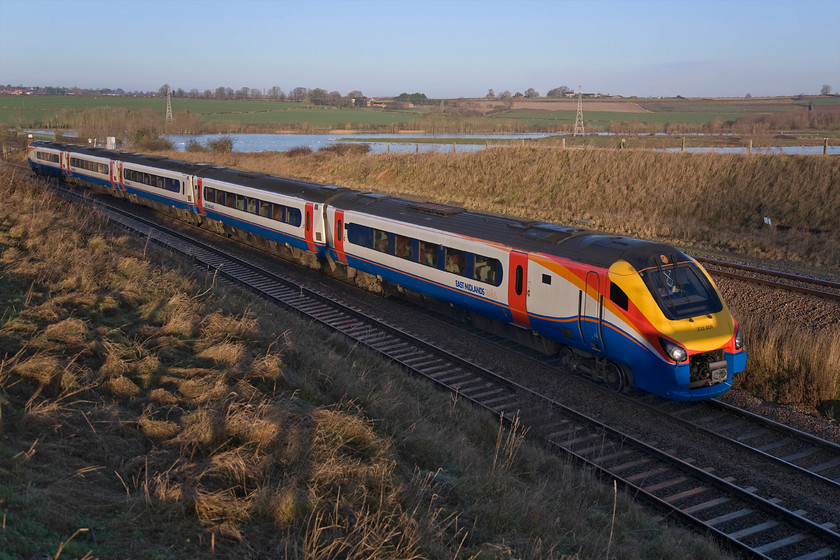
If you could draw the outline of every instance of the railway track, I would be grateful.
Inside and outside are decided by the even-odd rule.
[[[676,518],[714,536],[728,547],[751,557],[789,559],[840,558],[840,534],[833,523],[810,520],[805,511],[787,509],[772,498],[761,497],[755,488],[739,486],[733,479],[719,476],[668,449],[661,449],[492,372],[392,325],[388,325],[358,309],[286,280],[245,259],[196,240],[173,229],[137,217],[109,204],[106,212],[112,220],[190,258],[197,264],[231,281],[245,286],[261,296],[306,316],[350,338],[492,414],[527,427],[529,435],[591,469],[607,480],[614,480],[629,491],[661,509],[666,516]],[[658,408],[661,404],[647,403]]]
[[[768,286],[779,289],[786,290],[818,297],[840,301],[840,283],[826,280],[744,265],[695,256],[695,260],[700,261],[711,274]]]

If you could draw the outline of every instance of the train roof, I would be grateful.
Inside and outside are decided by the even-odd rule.
[[[661,243],[620,236],[615,236],[591,230],[543,222],[522,220],[467,211],[463,208],[428,202],[416,202],[376,193],[347,192],[331,201],[331,205],[350,211],[354,211],[499,243],[524,251],[549,254],[607,268],[618,260],[626,260],[638,270],[651,266],[653,256],[664,254],[679,262],[690,260],[683,253],[671,246]]]
[[[117,159],[124,154],[118,151],[73,144],[47,141],[35,141],[30,143],[30,147],[41,148],[48,148],[63,151],[71,151],[75,153],[110,159]]]
[[[308,182],[299,180],[278,177],[258,172],[249,172],[223,167],[213,166],[201,169],[195,174],[200,177],[248,187],[279,194],[302,198],[312,202],[324,203],[341,193],[351,191],[349,188]]]
[[[118,156],[114,158],[124,163],[143,165],[191,175],[197,174],[203,169],[211,166],[209,164],[188,162],[170,159],[162,156],[149,155],[136,153],[121,152],[117,152]]]

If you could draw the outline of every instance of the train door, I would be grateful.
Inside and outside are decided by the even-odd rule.
[[[117,189],[118,179],[118,171],[117,162],[110,160],[109,163],[109,180],[111,188]]]
[[[60,165],[61,171],[65,174],[69,176],[70,174],[70,156],[69,152],[62,151],[60,154]]]
[[[336,254],[338,261],[347,265],[347,258],[343,248],[344,242],[344,210],[335,210],[334,219],[334,224],[333,241]]]
[[[203,194],[202,179],[192,176],[190,179],[191,188],[192,188],[195,195],[195,199],[198,211],[201,215],[205,215],[203,204],[204,202],[203,198]]]
[[[585,292],[581,293],[582,301],[580,307],[579,323],[582,337],[590,352],[601,356],[605,352],[602,336],[602,323],[603,301],[600,288],[600,275],[594,271],[587,272]]]
[[[528,260],[528,254],[515,251],[510,252],[508,283],[508,300],[513,322],[518,325],[526,328],[530,328],[530,322],[527,311],[528,280],[527,276]]]
[[[314,203],[306,203],[305,208],[304,227],[305,225],[305,239],[307,244],[307,248],[311,251],[315,251],[316,247],[314,241],[314,236],[313,232],[314,226]]]

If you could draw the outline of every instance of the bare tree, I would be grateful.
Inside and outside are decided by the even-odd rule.
[[[524,97],[527,98],[537,98],[541,95],[533,88],[528,88],[525,92]]]
[[[290,96],[293,101],[299,101],[297,102],[303,101],[307,98],[309,94],[309,89],[302,87],[297,87],[292,90]]]
[[[820,94],[826,96],[831,94],[832,88],[829,84],[824,84],[821,89]]]
[[[495,93],[493,89],[491,87],[491,90],[490,88],[485,96],[486,99],[495,99]]]

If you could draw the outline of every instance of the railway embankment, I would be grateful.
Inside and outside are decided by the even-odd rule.
[[[522,435],[414,380],[341,339],[255,302],[250,295],[223,286],[118,230],[91,211],[65,203],[18,172],[0,172],[0,285],[4,311],[0,334],[0,473],[0,509],[3,515],[0,549],[11,557],[59,556],[246,557],[289,554],[317,558],[403,557],[508,556],[529,558],[598,557],[611,553],[628,558],[718,558],[722,553],[708,542],[652,520],[626,497],[522,440]]]

